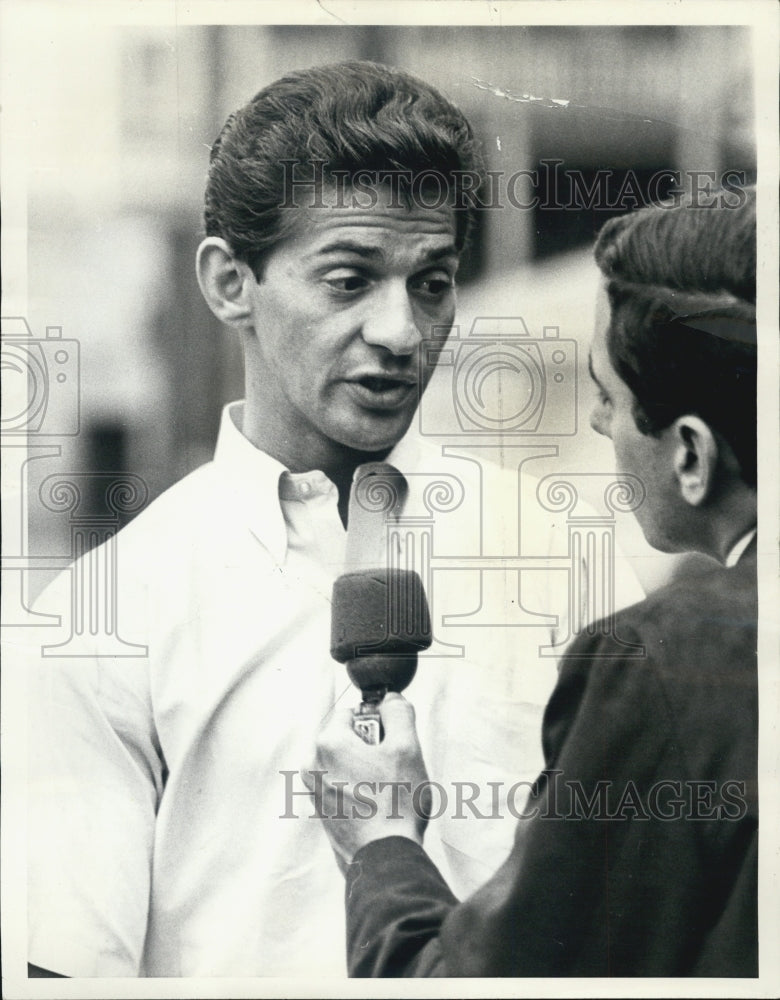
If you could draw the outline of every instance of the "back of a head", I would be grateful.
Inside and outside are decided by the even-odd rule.
[[[258,274],[264,256],[291,231],[297,212],[283,206],[292,175],[297,181],[297,191],[306,187],[305,178],[315,179],[314,165],[323,164],[326,178],[336,172],[349,179],[361,172],[409,174],[434,173],[448,185],[457,184],[458,175],[472,174],[469,185],[481,179],[482,163],[470,125],[461,112],[431,86],[403,72],[372,62],[346,62],[293,72],[268,86],[228,119],[212,149],[205,201],[205,233],[224,238],[238,258],[247,261]],[[456,243],[461,249],[474,222],[473,203],[456,210]]]
[[[742,477],[751,487],[756,484],[756,190],[733,191],[710,207],[689,203],[652,207],[609,221],[600,232],[594,253],[605,278],[612,313],[606,341],[613,367],[633,393],[635,422],[642,433],[657,434],[683,414],[697,414],[730,445],[739,463]]]

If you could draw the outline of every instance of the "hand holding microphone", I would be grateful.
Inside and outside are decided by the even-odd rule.
[[[397,565],[399,552],[389,544],[387,521],[400,513],[408,489],[404,477],[389,463],[367,463],[356,470],[350,496],[347,533],[346,572],[334,582],[332,604],[331,655],[346,666],[351,680],[362,690],[363,702],[355,713],[353,727],[365,742],[377,744],[382,738],[382,725],[377,706],[388,691],[400,692],[410,683],[416,671],[418,652],[429,647],[432,640],[430,617],[422,581],[416,572]]]
[[[303,780],[313,794],[342,873],[363,845],[388,836],[406,836],[421,845],[431,805],[428,777],[414,723],[414,708],[398,694],[414,677],[418,651],[427,648],[432,642],[430,618],[422,582],[417,572],[401,567],[401,546],[392,528],[406,498],[407,484],[403,476],[388,463],[370,463],[357,468],[350,493],[345,573],[334,582],[332,606],[331,654],[346,666],[351,680],[361,689],[363,700],[357,711],[337,705],[318,736],[315,763]]]
[[[372,841],[390,836],[404,836],[422,845],[430,811],[430,782],[416,731],[414,707],[399,694],[390,692],[374,709],[384,718],[387,735],[381,743],[370,745],[355,738],[352,711],[349,707],[337,705],[318,735],[314,765],[302,774],[304,782],[313,795],[340,868],[344,872],[358,850]]]

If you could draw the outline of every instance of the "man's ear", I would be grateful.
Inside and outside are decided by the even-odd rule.
[[[251,317],[250,297],[248,293],[250,285],[255,280],[250,268],[246,263],[237,260],[224,239],[217,237],[208,237],[203,240],[198,248],[196,262],[197,277],[202,294],[213,313],[223,323],[233,326],[244,326]]]
[[[682,498],[690,505],[695,507],[703,504],[712,493],[716,478],[719,454],[718,441],[710,427],[700,418],[694,415],[685,415],[677,419],[669,430],[672,436],[674,472],[678,482]]]

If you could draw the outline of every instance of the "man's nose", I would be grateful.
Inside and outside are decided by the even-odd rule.
[[[362,337],[367,344],[384,347],[394,355],[400,356],[411,354],[422,340],[422,334],[416,322],[413,305],[408,290],[405,286],[389,288],[380,301],[374,301],[371,306],[371,312],[363,324]]]

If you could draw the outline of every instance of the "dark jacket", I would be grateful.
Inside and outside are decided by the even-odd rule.
[[[347,878],[348,963],[352,976],[684,976],[751,977],[757,975],[757,763],[756,564],[755,541],[736,566],[675,583],[614,617],[615,629],[600,627],[577,638],[567,653],[543,723],[546,767],[530,798],[509,859],[475,895],[459,905],[425,852],[410,840],[393,836],[359,850]],[[644,646],[644,656],[626,656],[626,642]]]

